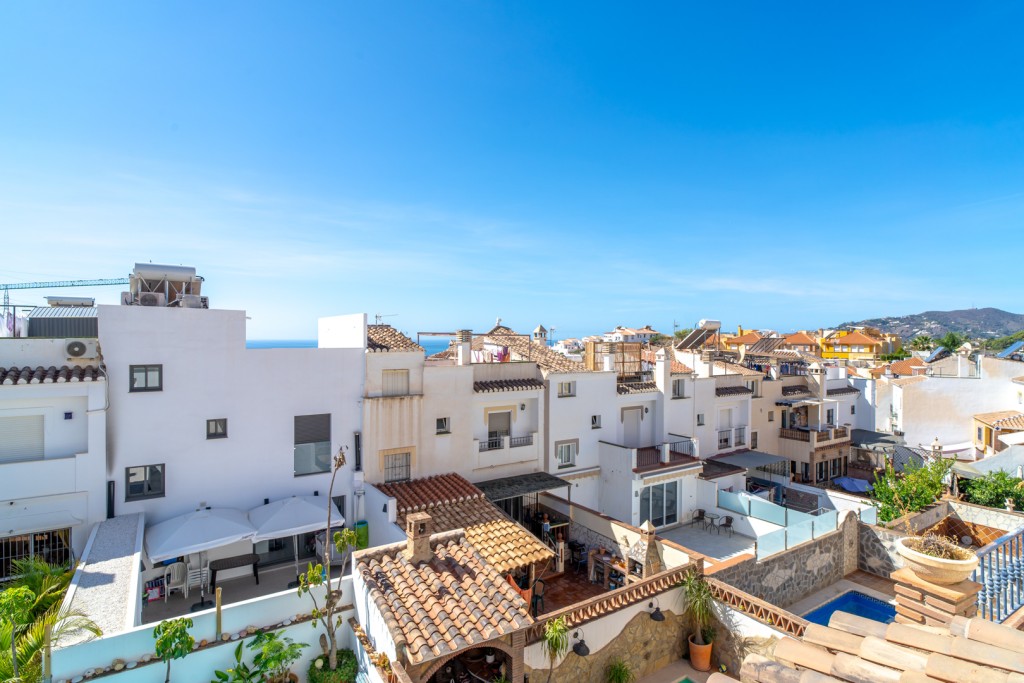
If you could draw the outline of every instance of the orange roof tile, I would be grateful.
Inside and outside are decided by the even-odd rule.
[[[367,350],[375,352],[402,352],[417,351],[421,353],[425,350],[409,338],[389,325],[367,325]]]
[[[1003,429],[1024,430],[1024,415],[1017,411],[1009,410],[1007,411],[999,411],[973,415],[974,419],[992,427]]]
[[[866,345],[880,345],[881,341],[858,331],[854,331],[844,335],[836,335],[828,338],[827,341],[833,344],[849,344]]]
[[[785,336],[785,343],[788,345],[796,345],[817,346],[817,340],[804,332],[798,332]]]

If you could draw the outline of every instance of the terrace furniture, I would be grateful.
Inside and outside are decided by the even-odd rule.
[[[706,513],[705,515],[706,521],[705,526],[709,531],[717,526],[716,522],[721,517],[716,513]]]
[[[699,522],[703,525],[707,524],[705,516],[706,511],[703,509],[698,509],[693,512],[692,518],[690,524],[691,526]]]
[[[733,516],[725,516],[722,522],[718,526],[719,534],[722,528],[728,530],[730,536],[732,536],[734,532],[733,525]]]
[[[571,554],[570,563],[575,569],[576,573],[581,573],[585,571],[587,567],[587,550],[585,544],[575,541],[570,541],[568,544]]]
[[[531,609],[532,615],[536,618],[538,613],[538,609],[543,610],[544,608],[544,593],[546,584],[543,579],[538,579],[534,582],[531,602]]]
[[[253,575],[259,585],[258,565],[259,563],[259,556],[254,553],[250,553],[231,557],[214,560],[209,563],[210,579],[210,588],[212,592],[216,589],[217,571],[252,565]]]
[[[198,587],[202,588],[208,585],[209,577],[209,562],[205,553],[189,554],[186,559],[188,589]]]
[[[172,590],[178,590],[184,597],[188,598],[187,566],[182,562],[176,562],[165,567],[164,576],[164,592],[165,604],[169,595]]]

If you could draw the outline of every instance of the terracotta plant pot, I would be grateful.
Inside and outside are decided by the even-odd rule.
[[[934,557],[917,551],[909,547],[905,543],[917,537],[898,538],[896,545],[898,553],[902,556],[908,567],[920,578],[935,584],[944,585],[954,584],[966,580],[978,565],[979,561],[977,555],[972,553],[971,558],[964,560],[953,560]]]
[[[713,644],[709,643],[705,645],[696,644],[692,634],[689,638],[689,650],[691,666],[698,671],[705,672],[711,670],[711,659]]]

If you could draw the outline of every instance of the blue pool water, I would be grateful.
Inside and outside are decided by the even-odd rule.
[[[894,621],[896,612],[894,606],[859,592],[855,591],[850,591],[802,616],[807,620],[814,623],[827,626],[832,613],[836,611],[841,611],[863,617],[883,623],[890,623]]]

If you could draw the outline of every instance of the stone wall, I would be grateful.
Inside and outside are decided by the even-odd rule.
[[[570,525],[569,538],[575,541],[585,544],[588,550],[604,547],[613,551],[617,550],[619,555],[624,556],[628,552],[628,548],[624,548],[619,542],[599,533],[580,523],[571,520]]]
[[[665,621],[654,622],[647,612],[637,613],[627,624],[618,636],[598,651],[591,651],[587,657],[577,656],[571,649],[554,671],[551,679],[552,683],[583,683],[604,681],[606,668],[613,659],[620,657],[630,666],[638,679],[663,668],[683,654],[684,633],[688,634],[687,618],[664,609]],[[526,672],[533,683],[547,681],[547,669],[531,670],[528,666]]]
[[[738,673],[743,660],[748,655],[753,653],[769,656],[778,640],[788,635],[760,622],[743,613],[723,605],[716,605],[715,612],[714,627],[716,631],[712,656],[712,666],[714,671],[720,664],[725,666],[727,671],[734,674]]]
[[[858,531],[858,568],[866,572],[889,578],[891,573],[904,566],[903,560],[896,550],[896,541],[908,534],[872,525],[860,523]]]
[[[948,501],[952,512],[963,521],[998,529],[1008,532],[1024,527],[1024,513],[986,507],[958,501]]]
[[[846,514],[841,517],[839,530],[758,562],[752,559],[729,566],[713,573],[714,577],[737,588],[742,591],[783,608],[800,600],[810,594],[837,582],[853,569],[858,546],[857,535],[858,522],[855,515]]]

